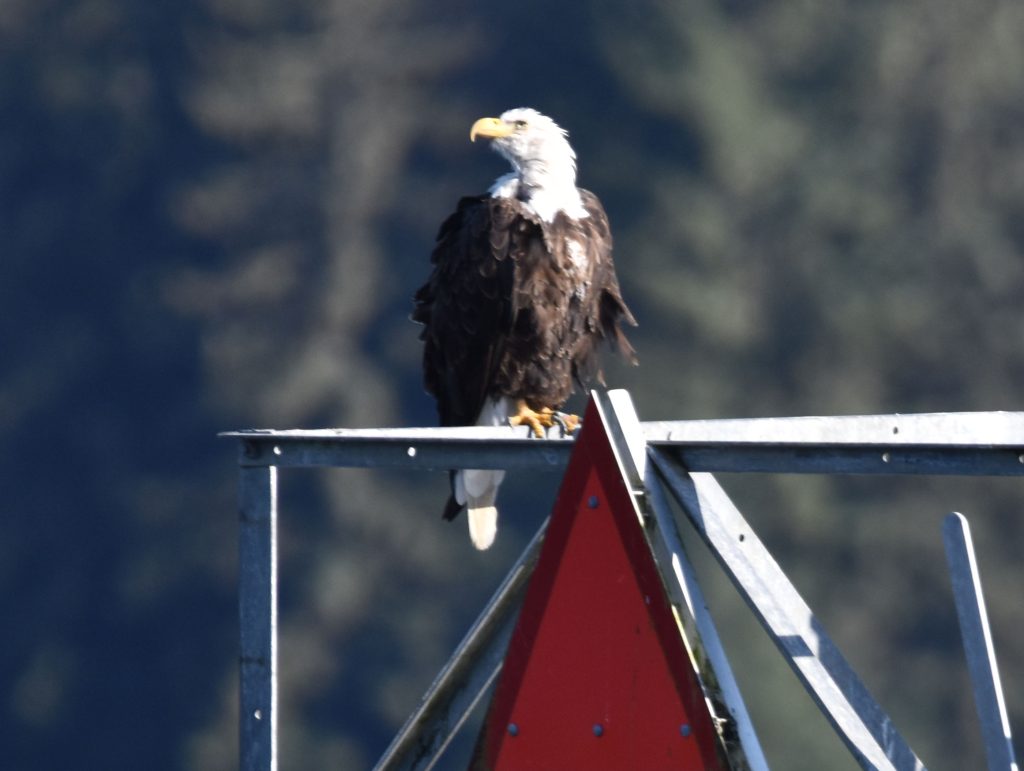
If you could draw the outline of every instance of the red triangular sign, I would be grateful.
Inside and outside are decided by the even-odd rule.
[[[690,660],[597,405],[591,400],[556,502],[542,548],[471,765],[473,769],[528,771],[532,769],[616,769],[724,769],[711,716]]]

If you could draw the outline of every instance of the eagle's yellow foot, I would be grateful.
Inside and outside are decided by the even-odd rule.
[[[554,413],[550,408],[542,407],[538,412],[532,409],[522,400],[518,400],[517,405],[517,412],[508,419],[511,426],[528,425],[536,438],[545,438],[545,429],[554,425]]]
[[[557,425],[561,428],[564,434],[571,434],[577,430],[580,424],[579,416],[554,411],[547,406],[535,411],[528,406],[525,401],[518,401],[516,414],[509,418],[509,424],[513,426],[528,425],[536,438],[543,438],[547,435],[545,429]]]

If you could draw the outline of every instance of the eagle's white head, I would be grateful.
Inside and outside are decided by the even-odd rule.
[[[516,108],[505,112],[498,118],[482,118],[473,124],[470,134],[471,142],[479,136],[490,138],[492,147],[510,162],[514,171],[499,178],[489,190],[493,197],[515,197],[531,208],[543,221],[551,222],[559,210],[576,219],[587,216],[576,185],[576,156],[567,138],[567,133],[550,118],[530,108]]]

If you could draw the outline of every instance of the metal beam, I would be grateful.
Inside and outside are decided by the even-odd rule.
[[[277,766],[277,471],[274,467],[240,469],[239,504],[240,539],[239,547],[240,679],[240,709],[239,720],[240,768],[246,771],[275,771]]]
[[[557,436],[557,429],[551,430],[551,438],[539,439],[531,438],[528,427],[459,427],[451,428],[288,430],[249,430],[223,433],[219,436],[241,440],[240,466],[319,467],[359,467],[446,470],[453,468],[494,468],[562,471],[572,450],[572,438]]]
[[[687,469],[696,472],[925,475],[1024,476],[1024,464],[1020,448],[1001,448],[988,446],[876,445],[812,444],[765,444],[714,442],[690,442],[668,445],[655,443],[653,445],[673,454]]]
[[[1024,475],[1024,412],[979,412],[934,414],[710,420],[640,423],[647,444],[671,451],[690,471],[799,473]],[[294,430],[247,430],[221,434],[241,441],[240,466],[308,467],[312,466],[379,467],[436,470],[464,467],[561,471],[571,453],[572,439],[558,436],[554,429],[546,439],[533,439],[526,428],[459,427],[437,428]]]
[[[917,771],[924,767],[867,690],[785,574],[713,477],[705,473],[690,474],[664,451],[652,449],[650,455],[662,479],[681,505],[700,534],[812,697],[860,765],[866,769],[892,769],[896,771]]]
[[[954,512],[946,517],[943,527],[943,536],[956,607],[985,747],[989,771],[1016,771],[1018,767],[1015,760],[1010,728],[977,565],[969,525],[961,514]]]
[[[643,424],[648,442],[662,449],[670,449],[690,471],[801,473],[974,475],[1024,475],[1024,412],[962,412],[852,416],[739,419],[651,422]]]
[[[756,443],[911,445],[959,445],[1024,446],[1024,412],[987,411],[983,412],[967,412],[766,418],[669,421],[647,422],[643,424],[648,441],[660,444],[717,441]]]

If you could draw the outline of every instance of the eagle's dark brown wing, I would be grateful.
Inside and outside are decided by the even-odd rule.
[[[605,343],[623,356],[632,364],[636,363],[635,351],[622,330],[621,324],[637,325],[635,319],[623,300],[612,256],[612,240],[607,216],[598,198],[590,191],[580,190],[583,204],[589,216],[576,222],[575,226],[580,232],[576,237],[585,247],[591,277],[580,309],[585,329],[573,356],[573,376],[583,388],[595,380],[604,385],[599,358],[600,343]]]
[[[518,207],[506,200],[479,196],[463,198],[454,213],[441,226],[431,260],[433,268],[427,282],[416,292],[412,319],[425,325],[420,337],[424,342],[423,367],[425,389],[436,398],[441,426],[474,425],[492,388],[495,375],[500,365],[513,321],[512,300],[517,242],[516,223],[519,219]]]
[[[551,223],[541,223],[516,199],[482,197],[462,198],[456,212],[442,224],[432,258],[433,270],[427,283],[416,293],[413,320],[424,324],[424,380],[427,391],[436,397],[442,426],[475,424],[486,398],[504,396],[525,400],[533,407],[559,408],[571,395],[574,381],[583,386],[601,378],[598,349],[603,341],[635,363],[635,354],[619,325],[636,323],[622,298],[612,258],[612,242],[607,217],[597,197],[587,191],[580,191],[588,216],[575,221],[560,212]]]

